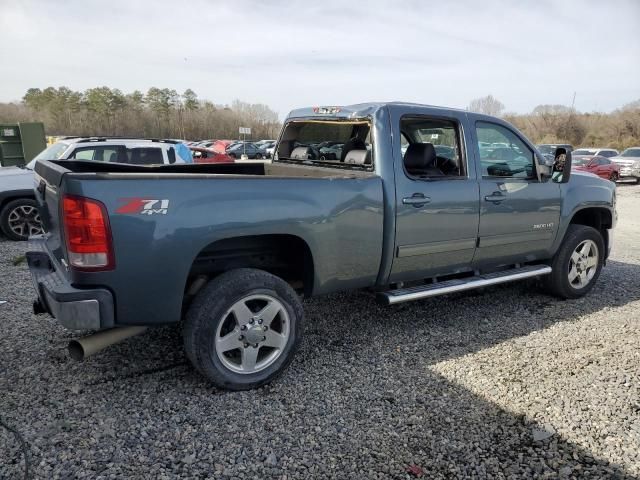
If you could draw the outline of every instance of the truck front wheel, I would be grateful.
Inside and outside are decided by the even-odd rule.
[[[604,241],[599,231],[591,227],[582,225],[572,224],[568,229],[563,242],[552,262],[552,273],[545,278],[545,288],[550,293],[563,299],[578,298],[589,292],[593,287],[600,273],[604,260]]]
[[[300,342],[302,330],[303,309],[297,294],[284,280],[261,270],[244,268],[230,271],[215,278],[200,291],[188,311],[185,319],[183,333],[186,354],[196,369],[218,387],[231,390],[245,390],[258,387],[271,381],[282,373],[291,362]]]

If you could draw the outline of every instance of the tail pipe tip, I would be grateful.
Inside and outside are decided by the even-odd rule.
[[[142,326],[133,326],[129,327],[122,327],[101,331],[85,337],[71,340],[68,345],[68,352],[72,359],[80,361],[112,345],[116,344],[134,336],[138,335],[146,331],[148,327]]]

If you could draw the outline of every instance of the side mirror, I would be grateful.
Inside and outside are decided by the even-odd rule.
[[[571,156],[571,150],[560,147],[556,149],[554,156],[554,162],[552,176],[553,181],[560,183],[567,183],[570,178],[572,161]]]
[[[553,171],[553,167],[555,163],[555,159],[551,155],[547,154],[541,155],[536,155],[538,171],[540,176],[540,180],[545,181],[552,177]]]

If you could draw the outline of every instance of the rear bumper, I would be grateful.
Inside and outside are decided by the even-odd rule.
[[[26,258],[38,298],[39,306],[38,310],[47,312],[67,328],[73,330],[96,330],[114,327],[114,306],[113,297],[110,291],[101,288],[79,289],[72,286],[65,274],[66,270],[59,264],[47,249],[44,237],[37,236],[30,239]]]

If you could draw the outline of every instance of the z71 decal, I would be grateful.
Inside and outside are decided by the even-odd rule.
[[[135,198],[125,198],[117,200],[124,203],[115,212],[119,214],[137,214],[148,215],[161,214],[165,215],[168,213],[169,203],[169,199],[157,199]]]

